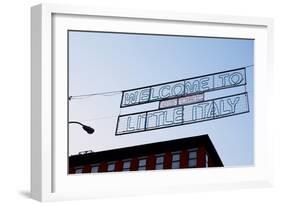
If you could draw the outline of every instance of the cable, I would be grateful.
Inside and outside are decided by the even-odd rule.
[[[122,115],[121,110],[121,108],[119,108],[119,113],[114,115],[105,116],[95,117],[97,118],[82,119],[81,122],[91,122],[100,120],[105,119],[114,119],[112,118],[116,119],[118,116]],[[253,90],[250,90],[246,91],[248,94],[252,94],[253,92]],[[127,114],[129,113],[125,113],[123,114]],[[207,101],[211,100],[209,99],[210,100],[205,100]],[[200,103],[199,101],[198,103]],[[144,110],[143,112],[145,112]],[[158,104],[157,105],[158,107]]]
[[[120,90],[116,91],[103,92],[97,93],[93,93],[81,95],[77,95],[69,96],[68,100],[69,98],[69,102],[70,101],[74,99],[80,99],[80,100],[88,98],[94,96],[113,96],[119,94],[120,94],[125,90]],[[255,66],[252,64],[253,65],[248,65],[240,68],[247,68]],[[149,87],[151,86],[146,86]]]
[[[80,121],[86,122],[97,121],[95,120],[109,119],[117,118],[120,114],[116,114],[116,115],[107,116],[103,116],[95,118],[85,119],[84,119]]]
[[[69,100],[76,99],[83,99],[93,96],[111,96],[116,95],[122,93],[122,91],[112,91],[108,92],[104,92],[96,93],[81,95],[71,96],[70,95]]]

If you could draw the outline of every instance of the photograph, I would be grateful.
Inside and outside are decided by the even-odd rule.
[[[255,40],[248,38],[235,38],[162,34],[113,32],[103,31],[67,30],[67,43],[68,91],[66,96],[68,103],[68,145],[66,145],[68,153],[68,164],[67,173],[71,175],[95,173],[183,169],[187,172],[191,169],[217,167],[250,167],[255,165],[254,146],[254,46]]]

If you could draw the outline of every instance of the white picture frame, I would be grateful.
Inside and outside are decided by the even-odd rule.
[[[192,14],[182,13],[120,10],[51,4],[41,4],[31,8],[31,57],[31,96],[31,197],[40,201],[46,201],[119,196],[125,195],[173,192],[203,191],[217,189],[221,189],[253,187],[267,187],[272,186],[273,178],[273,164],[272,160],[273,154],[273,135],[270,131],[269,119],[270,115],[266,109],[271,103],[271,95],[268,88],[262,85],[266,83],[271,88],[271,79],[273,75],[272,49],[273,41],[273,20],[268,18]],[[65,92],[65,85],[57,83],[67,81],[63,68],[58,70],[58,66],[65,67],[65,61],[62,65],[57,59],[58,55],[62,54],[62,59],[66,58],[64,51],[66,44],[62,41],[54,41],[54,37],[61,38],[56,32],[63,31],[71,26],[81,29],[86,28],[90,21],[96,18],[105,18],[108,23],[99,27],[105,29],[110,24],[115,31],[126,31],[126,23],[132,21],[138,21],[145,27],[148,22],[160,22],[167,25],[178,24],[182,25],[191,24],[195,26],[200,25],[213,28],[213,32],[201,30],[201,34],[208,36],[216,35],[227,37],[249,37],[257,39],[257,48],[255,48],[255,105],[254,109],[255,123],[255,166],[251,167],[227,168],[216,168],[193,170],[186,172],[187,170],[139,172],[134,173],[100,174],[94,177],[90,175],[76,176],[68,176],[65,159],[67,150],[65,144],[66,140],[65,129],[60,127],[60,122],[65,122],[66,114],[60,112],[64,107],[64,101],[61,97]],[[122,27],[113,23],[118,19],[124,22]],[[145,33],[146,31],[139,27],[139,32]],[[201,29],[194,30],[193,36]],[[58,18],[71,18],[69,19],[55,19]],[[263,97],[266,91],[267,97]],[[63,137],[58,140],[58,136]]]

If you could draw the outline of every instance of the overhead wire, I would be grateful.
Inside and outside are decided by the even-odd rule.
[[[80,100],[95,96],[112,96],[120,94],[123,94],[121,93],[125,90],[115,90],[117,91],[112,91],[104,92],[94,93],[79,95],[73,95],[68,97],[69,101],[75,99]],[[253,65],[249,65],[242,67],[237,67],[240,68],[247,68],[255,66],[252,64]]]

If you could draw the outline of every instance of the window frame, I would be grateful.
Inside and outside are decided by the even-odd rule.
[[[137,171],[147,170],[145,169],[147,169],[148,157],[149,156],[143,156],[138,158]],[[145,164],[144,165],[140,165],[140,161],[142,160],[145,160]],[[144,169],[139,169],[142,168]]]
[[[198,165],[197,160],[198,162],[198,148],[194,148],[192,149],[188,149],[187,152],[187,167],[190,168],[196,168]],[[196,152],[196,157],[194,158],[190,158],[190,153],[192,152]],[[190,160],[195,160],[196,164],[195,162],[195,166],[190,166]]]
[[[74,170],[75,170],[75,174],[79,174],[83,173],[83,167],[75,167]],[[82,172],[77,172],[79,170]]]
[[[116,169],[116,161],[112,161],[107,163],[107,167],[106,172],[114,172]],[[109,171],[109,166],[111,165],[115,166],[112,168],[114,169]]]
[[[92,164],[91,167],[91,173],[98,173],[99,172],[100,164],[98,163],[94,163],[96,164]],[[95,172],[93,172],[93,168],[96,167],[97,169],[97,171]]]
[[[165,155],[165,153],[159,153],[155,155],[155,170],[159,170],[164,169]],[[157,158],[160,158],[158,157],[163,157],[163,162],[157,163]],[[161,166],[163,167],[158,169],[157,166],[159,165],[163,165]]]
[[[180,149],[179,151],[175,151],[171,153],[171,169],[177,169],[181,168],[180,165],[181,155],[182,151]],[[173,160],[174,155],[179,155],[179,159],[177,160]],[[178,168],[173,168],[173,163],[178,163]]]
[[[132,160],[133,159],[125,159],[123,160],[122,161],[122,171],[130,171],[131,170]],[[129,167],[128,168],[124,168],[124,163],[125,163],[128,162],[129,163]]]

